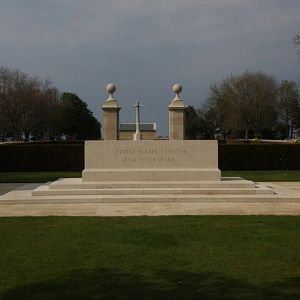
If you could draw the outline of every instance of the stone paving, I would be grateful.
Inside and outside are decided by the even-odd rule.
[[[139,216],[144,215],[148,216],[171,215],[300,215],[300,201],[291,203],[237,203],[185,203],[87,203],[65,204],[34,204],[0,205],[0,216],[4,217],[13,216],[103,216]],[[28,192],[33,188],[41,184],[0,184],[0,196],[10,191],[17,189],[21,191]],[[280,183],[267,183],[271,185],[274,184],[278,185],[284,189],[289,190],[294,195],[299,193],[300,200],[300,182],[284,182]]]
[[[9,192],[10,191],[12,191],[20,187],[25,185],[25,183],[0,183],[0,196]]]

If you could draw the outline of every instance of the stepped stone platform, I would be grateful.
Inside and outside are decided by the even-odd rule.
[[[186,181],[182,182],[178,181],[171,181],[123,182],[85,182],[80,178],[74,178],[60,179],[54,182],[43,184],[31,190],[20,192],[18,190],[12,191],[0,197],[0,205],[35,204],[65,204],[88,203],[220,203],[224,202],[237,203],[276,203],[281,202],[300,203],[300,193],[295,191],[294,193],[270,184],[256,183],[236,177],[232,178],[226,177],[219,181]]]
[[[62,179],[52,183],[39,187],[32,191],[32,198],[43,201],[46,196],[48,201],[55,201],[55,197],[67,197],[68,201],[77,203],[82,202],[124,202],[128,203],[133,202],[183,202],[218,201],[225,199],[227,195],[235,196],[264,195],[273,195],[273,190],[267,187],[257,186],[252,182],[244,180],[240,178],[233,178],[221,181],[211,182],[213,181],[144,181],[136,182],[126,181],[120,182],[116,181],[112,182],[85,182],[79,179]]]
[[[43,184],[28,184],[11,191],[0,197],[0,216],[48,215],[119,216],[162,215],[201,215],[218,214],[222,215],[239,214],[279,214],[300,215],[300,191],[271,183],[257,183],[237,177],[221,178],[221,173],[218,167],[217,141],[174,141],[85,141],[85,168],[82,174],[82,178],[66,178]]]
[[[99,216],[103,217],[114,216],[152,216],[175,215],[294,215],[300,215],[300,183],[255,183],[237,178],[222,178],[217,187],[226,192],[230,189],[236,190],[236,194],[190,194],[176,194],[124,195],[85,195],[78,192],[99,189],[97,190],[118,189],[137,189],[141,187],[140,183],[119,182],[91,183],[84,184],[80,179],[62,179],[48,184],[0,185],[0,190],[4,195],[0,197],[0,216]],[[208,191],[214,187],[215,182],[188,182],[186,189],[204,189]],[[157,182],[151,183],[147,182],[147,188],[164,188],[171,189],[177,186],[178,182]],[[60,190],[77,191],[77,196],[71,195],[39,195],[40,192],[51,191],[60,193]],[[251,190],[251,194],[244,194],[245,190]]]

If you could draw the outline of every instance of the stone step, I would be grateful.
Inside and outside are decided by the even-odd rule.
[[[275,206],[278,203],[300,203],[299,195],[293,195],[289,196],[276,194],[272,195],[259,194],[253,195],[75,195],[53,196],[31,196],[30,193],[27,197],[15,195],[11,198],[8,196],[0,200],[0,205],[36,204],[65,204],[88,203],[173,203],[192,203],[196,202],[205,203],[217,203],[221,202],[232,203],[247,203],[251,204],[256,203],[274,203]]]
[[[267,187],[261,188],[219,188],[157,188],[124,188],[102,189],[51,189],[47,186],[41,186],[31,192],[33,196],[46,196],[81,195],[190,195],[188,194],[197,195],[234,195],[269,194],[273,194],[273,190]]]
[[[255,189],[241,188],[237,189],[227,188],[216,188],[212,189],[202,188],[149,188],[115,189],[57,189],[51,190],[46,186],[42,186],[32,191],[32,196],[46,196],[81,195],[187,195],[191,194],[198,195],[241,195],[258,194],[256,193],[265,194],[273,194],[273,190],[266,188]]]
[[[82,178],[69,178],[58,180],[50,184],[49,188],[52,190],[57,189],[97,189],[134,188],[254,188],[255,184],[251,181],[245,180],[240,179],[242,178],[227,178],[220,181],[158,181],[132,181],[98,182],[82,182]]]

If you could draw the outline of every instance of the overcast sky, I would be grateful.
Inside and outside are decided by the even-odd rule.
[[[300,31],[300,0],[58,0],[0,0],[0,65],[43,77],[49,77],[60,90],[77,93],[87,104],[101,122],[102,115],[100,109],[107,96],[105,89],[106,83],[113,82],[117,85],[116,97],[121,107],[121,122],[134,122],[134,104],[138,97],[143,105],[141,116],[142,122],[157,122],[159,134],[168,134],[168,105],[173,97],[171,88],[173,83],[178,82],[183,85],[182,97],[186,104],[199,107],[208,96],[210,83],[218,81],[232,74],[238,74],[246,70],[255,71],[262,71],[275,76],[279,80],[293,80],[300,83],[300,60],[292,43],[292,36]]]

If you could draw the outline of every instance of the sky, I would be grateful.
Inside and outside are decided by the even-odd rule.
[[[261,71],[274,76],[278,80],[293,80],[300,84],[300,59],[292,42],[292,36],[300,32],[300,0],[104,0],[0,0],[0,65],[13,69],[18,69],[31,75],[50,78],[54,84],[62,92],[67,91],[75,93],[87,103],[100,123],[102,119],[101,106],[107,97],[105,87],[107,83],[112,82],[118,87],[115,96],[122,108],[120,115],[121,122],[135,122],[134,104],[138,98],[142,104],[141,122],[157,122],[158,134],[168,135],[168,106],[174,96],[171,85],[178,82],[183,86],[182,98],[186,104],[198,108],[208,97],[210,84],[221,80],[233,74],[239,74],[245,71]]]

